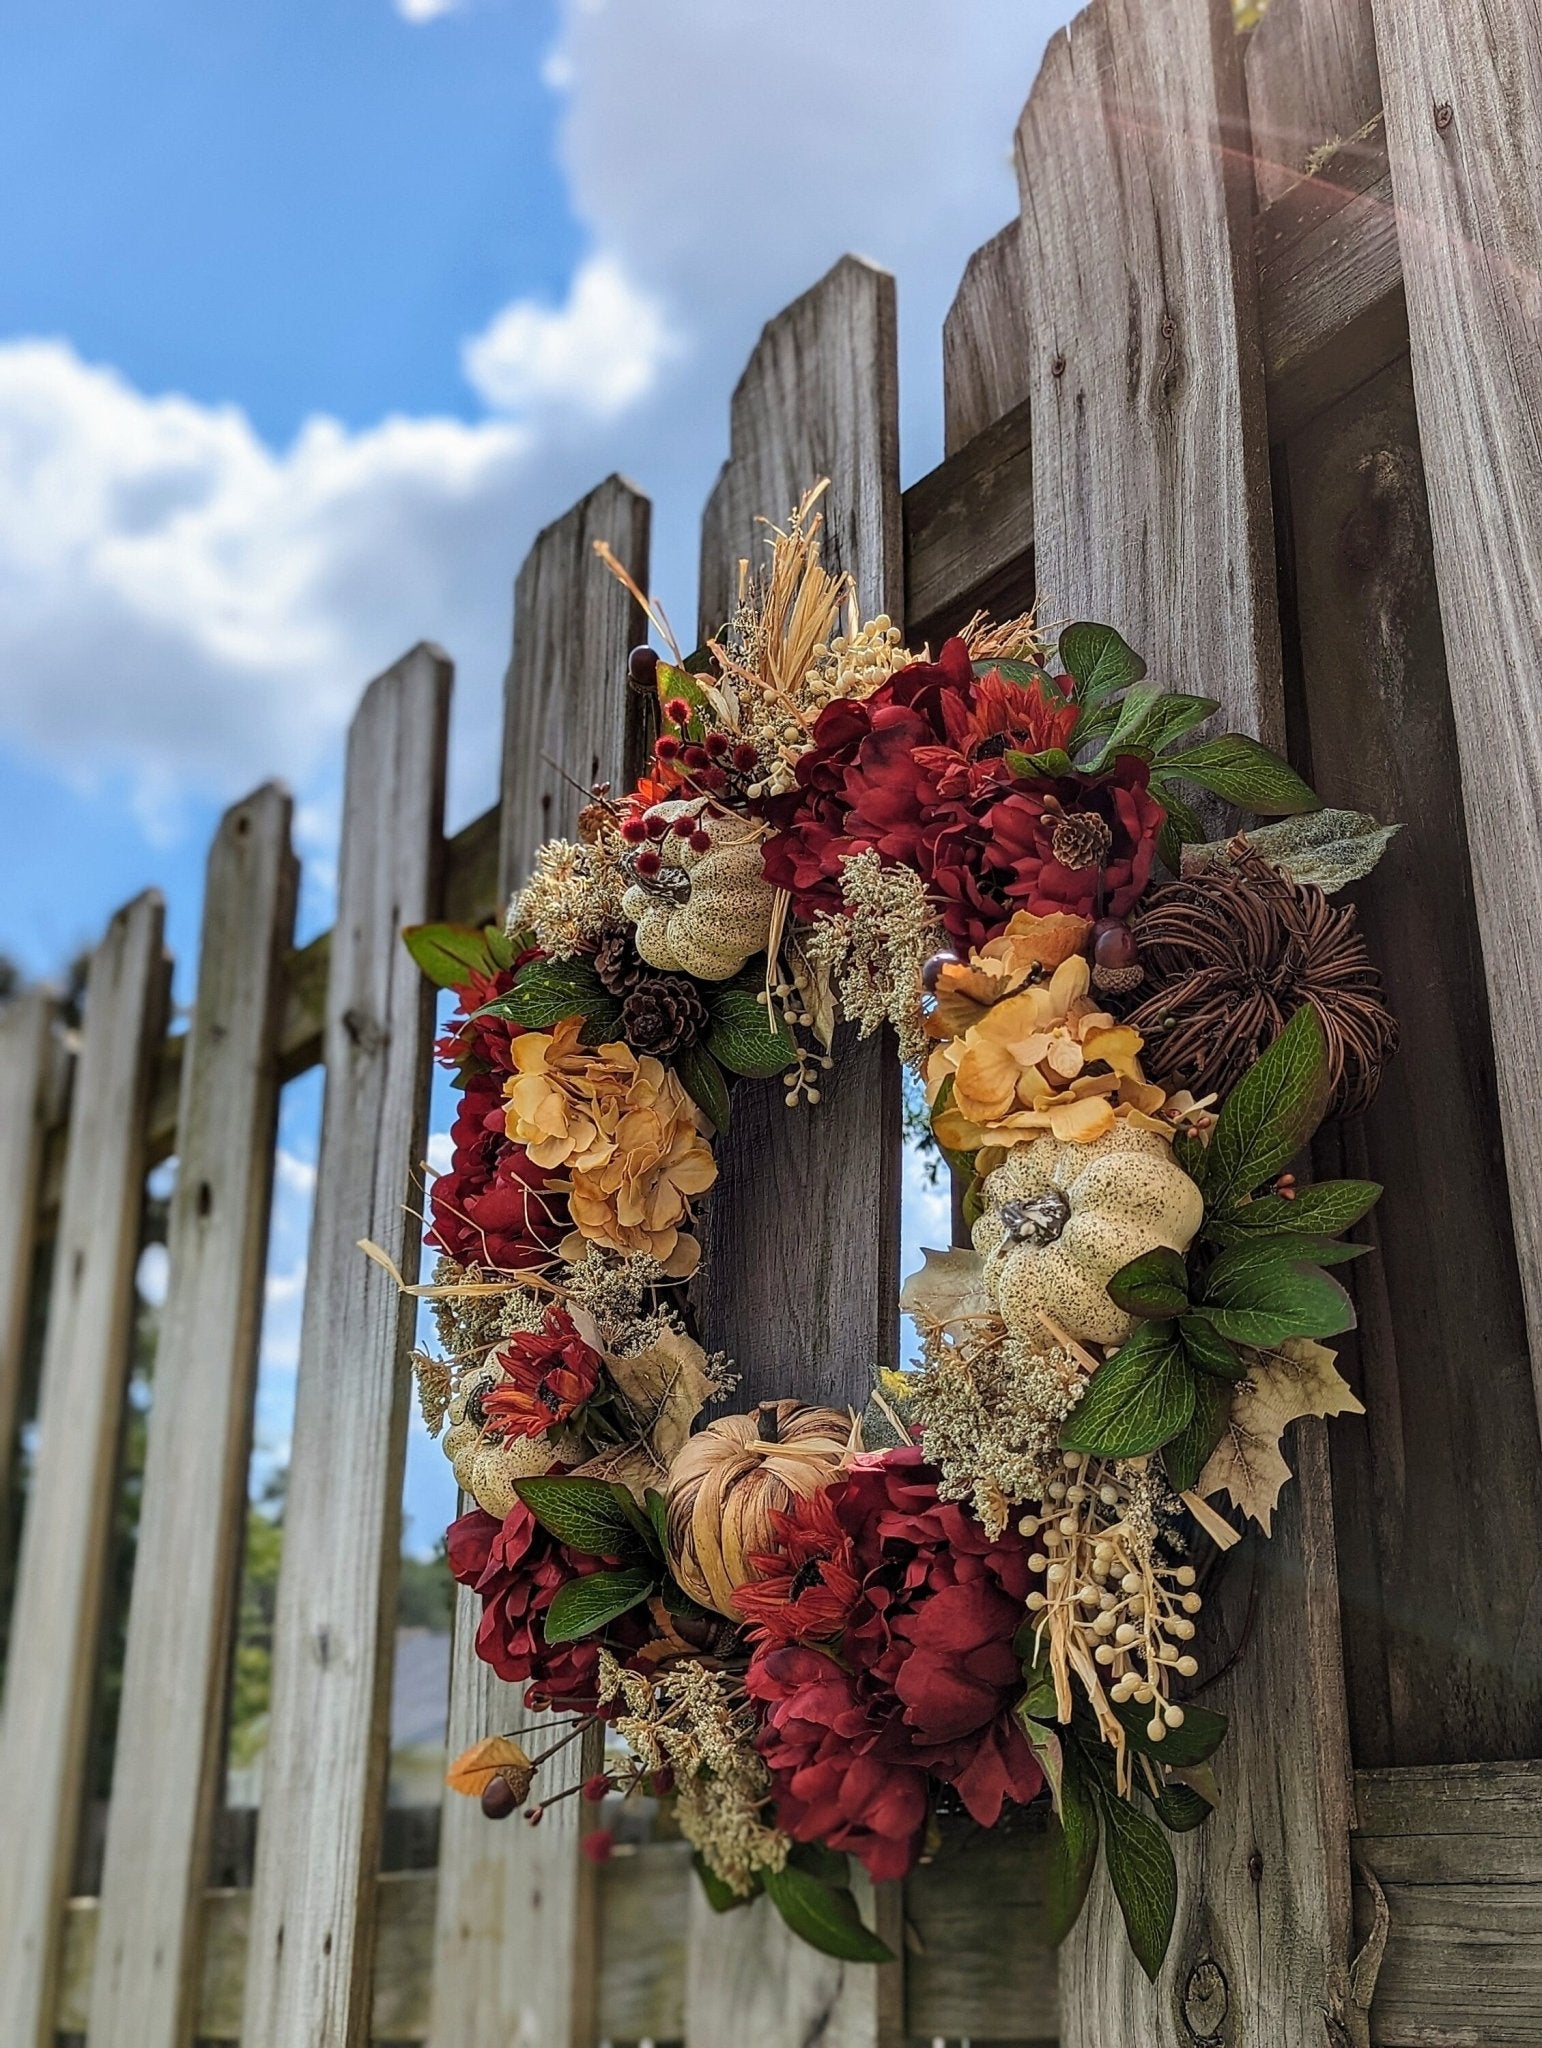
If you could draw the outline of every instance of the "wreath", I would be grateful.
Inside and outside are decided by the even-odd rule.
[[[766,1894],[800,1936],[845,1959],[886,1958],[855,1903],[847,1857],[879,1880],[900,1878],[956,1825],[1002,1826],[1038,1800],[1052,1806],[1050,1913],[1056,1939],[1077,1916],[1101,1848],[1139,1962],[1154,1976],[1171,1935],[1177,1882],[1167,1833],[1199,1826],[1217,1798],[1209,1763],[1226,1723],[1201,1701],[1200,1588],[1248,1520],[1268,1533],[1292,1419],[1361,1411],[1325,1341],[1353,1327],[1352,1300],[1329,1270],[1367,1249],[1344,1239],[1381,1192],[1368,1181],[1297,1182],[1290,1170],[1323,1117],[1365,1107],[1397,1038],[1355,918],[1333,895],[1375,865],[1391,829],[1320,804],[1287,763],[1245,734],[1195,737],[1218,704],[1160,687],[1113,628],[975,619],[931,660],[886,617],[859,621],[849,580],[822,564],[817,490],[778,531],[720,635],[696,658],[636,649],[629,681],[656,701],[659,737],[636,788],[589,792],[573,838],[543,845],[503,928],[419,927],[405,935],[416,962],[459,1003],[437,1051],[460,1089],[449,1168],[430,1183],[433,1308],[443,1353],[414,1358],[423,1410],[471,1504],[447,1532],[450,1569],[481,1601],[476,1651],[535,1708],[580,1717],[543,1751],[493,1733],[454,1762],[448,1781],[495,1816],[642,1795],[669,1810],[716,1908]],[[913,1367],[880,1373],[864,1413],[778,1400],[735,1413],[733,1362],[703,1347],[685,1289],[701,1253],[693,1229],[740,1079],[779,1080],[790,1113],[817,1114],[840,1024],[865,1037],[889,1026],[963,1197],[973,1248],[930,1251],[900,1296],[920,1335]],[[1210,799],[1281,821],[1207,842],[1194,804]],[[577,1733],[605,1724],[604,1771],[554,1786]],[[603,1858],[612,1832],[596,1824],[582,1847]]]

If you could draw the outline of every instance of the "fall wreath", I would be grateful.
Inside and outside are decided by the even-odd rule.
[[[1076,1917],[1101,1848],[1137,1956],[1154,1975],[1169,1940],[1177,1889],[1167,1832],[1200,1825],[1217,1796],[1209,1765],[1225,1720],[1201,1703],[1200,1587],[1248,1519],[1268,1532],[1292,1419],[1359,1410],[1325,1341],[1353,1326],[1351,1298],[1328,1270],[1366,1249],[1343,1239],[1380,1194],[1370,1182],[1296,1182],[1289,1170],[1325,1115],[1364,1108],[1397,1037],[1351,910],[1332,899],[1377,860],[1391,833],[1363,815],[1325,810],[1287,764],[1247,735],[1197,736],[1217,704],[1160,687],[1112,628],[975,620],[932,659],[886,618],[858,620],[848,580],[822,565],[816,490],[741,577],[736,611],[699,658],[635,650],[629,680],[656,700],[659,736],[636,788],[590,792],[573,838],[544,845],[502,928],[419,927],[406,936],[415,959],[460,1005],[438,1049],[460,1088],[450,1168],[430,1183],[431,1298],[443,1355],[415,1359],[422,1402],[470,1505],[447,1533],[451,1570],[481,1601],[477,1653],[537,1707],[606,1726],[606,1769],[554,1787],[574,1729],[540,1752],[495,1732],[456,1761],[449,1780],[498,1818],[577,1795],[601,1805],[585,1851],[607,1854],[617,1798],[663,1801],[720,1909],[765,1893],[799,1934],[843,1958],[882,1960],[848,1883],[848,1855],[878,1880],[900,1878],[955,1825],[998,1826],[1038,1799],[1053,1804],[1051,1915],[1058,1936]],[[920,1335],[913,1367],[880,1374],[864,1413],[779,1400],[734,1413],[732,1360],[703,1348],[684,1289],[701,1255],[693,1229],[740,1078],[778,1082],[790,1111],[816,1115],[840,1023],[865,1036],[890,1027],[963,1195],[973,1248],[933,1251],[900,1296]],[[1217,800],[1280,822],[1207,842],[1194,804]]]

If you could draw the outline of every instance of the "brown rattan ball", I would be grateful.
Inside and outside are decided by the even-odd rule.
[[[1321,1020],[1328,1051],[1331,1091],[1328,1115],[1353,1115],[1367,1108],[1398,1042],[1398,1026],[1386,1003],[1352,906],[1336,906],[1318,887],[1294,882],[1245,848],[1225,863],[1153,890],[1131,922],[1149,991],[1126,1019],[1145,1039],[1144,1063],[1166,1085],[1224,1097],[1303,1003],[1311,1003]]]

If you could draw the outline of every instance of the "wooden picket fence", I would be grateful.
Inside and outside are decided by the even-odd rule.
[[[1322,1160],[1387,1182],[1347,1360],[1369,1414],[1334,1431],[1303,1423],[1274,1542],[1242,1546],[1212,1620],[1208,1701],[1231,1714],[1219,1813],[1179,1847],[1183,1895],[1170,1958],[1154,1990],[1138,1974],[1102,1881],[1057,1966],[1036,1936],[1037,1838],[993,1838],[868,1901],[902,1960],[884,1969],[843,1967],[795,1946],[763,1906],[715,1919],[672,1842],[627,1844],[602,1871],[578,1858],[573,1801],[531,1832],[446,1801],[435,1869],[381,1869],[387,1704],[412,1315],[356,1241],[418,1258],[405,1203],[424,1146],[431,1001],[398,941],[404,923],[491,917],[538,842],[571,822],[568,784],[635,772],[645,737],[622,667],[641,621],[591,555],[599,538],[646,584],[649,504],[614,476],[540,535],[518,578],[499,806],[446,840],[441,815],[451,664],[421,645],[370,686],[350,729],[336,928],[296,951],[289,798],[269,784],[227,812],[211,849],[194,1015],[168,1038],[161,901],[128,903],[94,952],[79,1044],[66,1061],[44,990],[0,1014],[0,1471],[9,1468],[34,1246],[51,1244],[50,1308],[0,1741],[0,2048],[84,2034],[93,2048],[185,2048],[194,2036],[260,2048],[357,2048],[371,2038],[457,2048],[590,2048],[595,2041],[887,2048],[908,2038],[1178,2048],[1542,2042],[1542,1472],[1535,1399],[1542,1348],[1542,1002],[1542,24],[1533,0],[1275,0],[1250,38],[1235,37],[1228,0],[1098,0],[1051,44],[1018,129],[1022,215],[971,259],[944,331],[947,459],[900,492],[893,281],[849,257],[767,326],[733,399],[729,456],[703,521],[701,619],[716,623],[754,522],[829,474],[832,549],[863,597],[933,642],[980,604],[1115,621],[1162,681],[1223,699],[1226,719],[1287,747],[1327,799],[1405,822],[1361,902],[1406,1041],[1376,1109],[1324,1143]],[[742,1363],[746,1390],[856,1399],[895,1346],[897,1063],[876,1045],[848,1052],[818,1113],[793,1117],[746,1083],[709,1212],[704,1324]],[[321,1061],[327,1074],[260,1825],[250,1883],[210,1890],[279,1082]],[[178,1167],[113,1784],[98,1892],[72,1896],[146,1170],[174,1152]],[[518,1698],[473,1659],[464,1603],[453,1657],[450,1746],[520,1721]]]

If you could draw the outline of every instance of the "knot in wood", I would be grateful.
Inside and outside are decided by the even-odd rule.
[[[1436,102],[1433,110],[1435,126],[1438,132],[1443,133],[1450,127],[1454,118],[1454,109],[1450,101]]]
[[[1050,364],[1050,372],[1053,378],[1058,378],[1064,375],[1067,366],[1066,359],[1063,353],[1057,353]]]
[[[1229,2012],[1229,1985],[1223,1970],[1213,1957],[1201,1956],[1193,1965],[1185,1982],[1182,2000],[1182,2015],[1185,2029],[1196,2048],[1224,2048],[1222,2031]]]
[[[355,1006],[344,1011],[340,1020],[344,1031],[351,1044],[366,1057],[373,1057],[384,1048],[388,1037],[387,1031],[365,1011]]]

